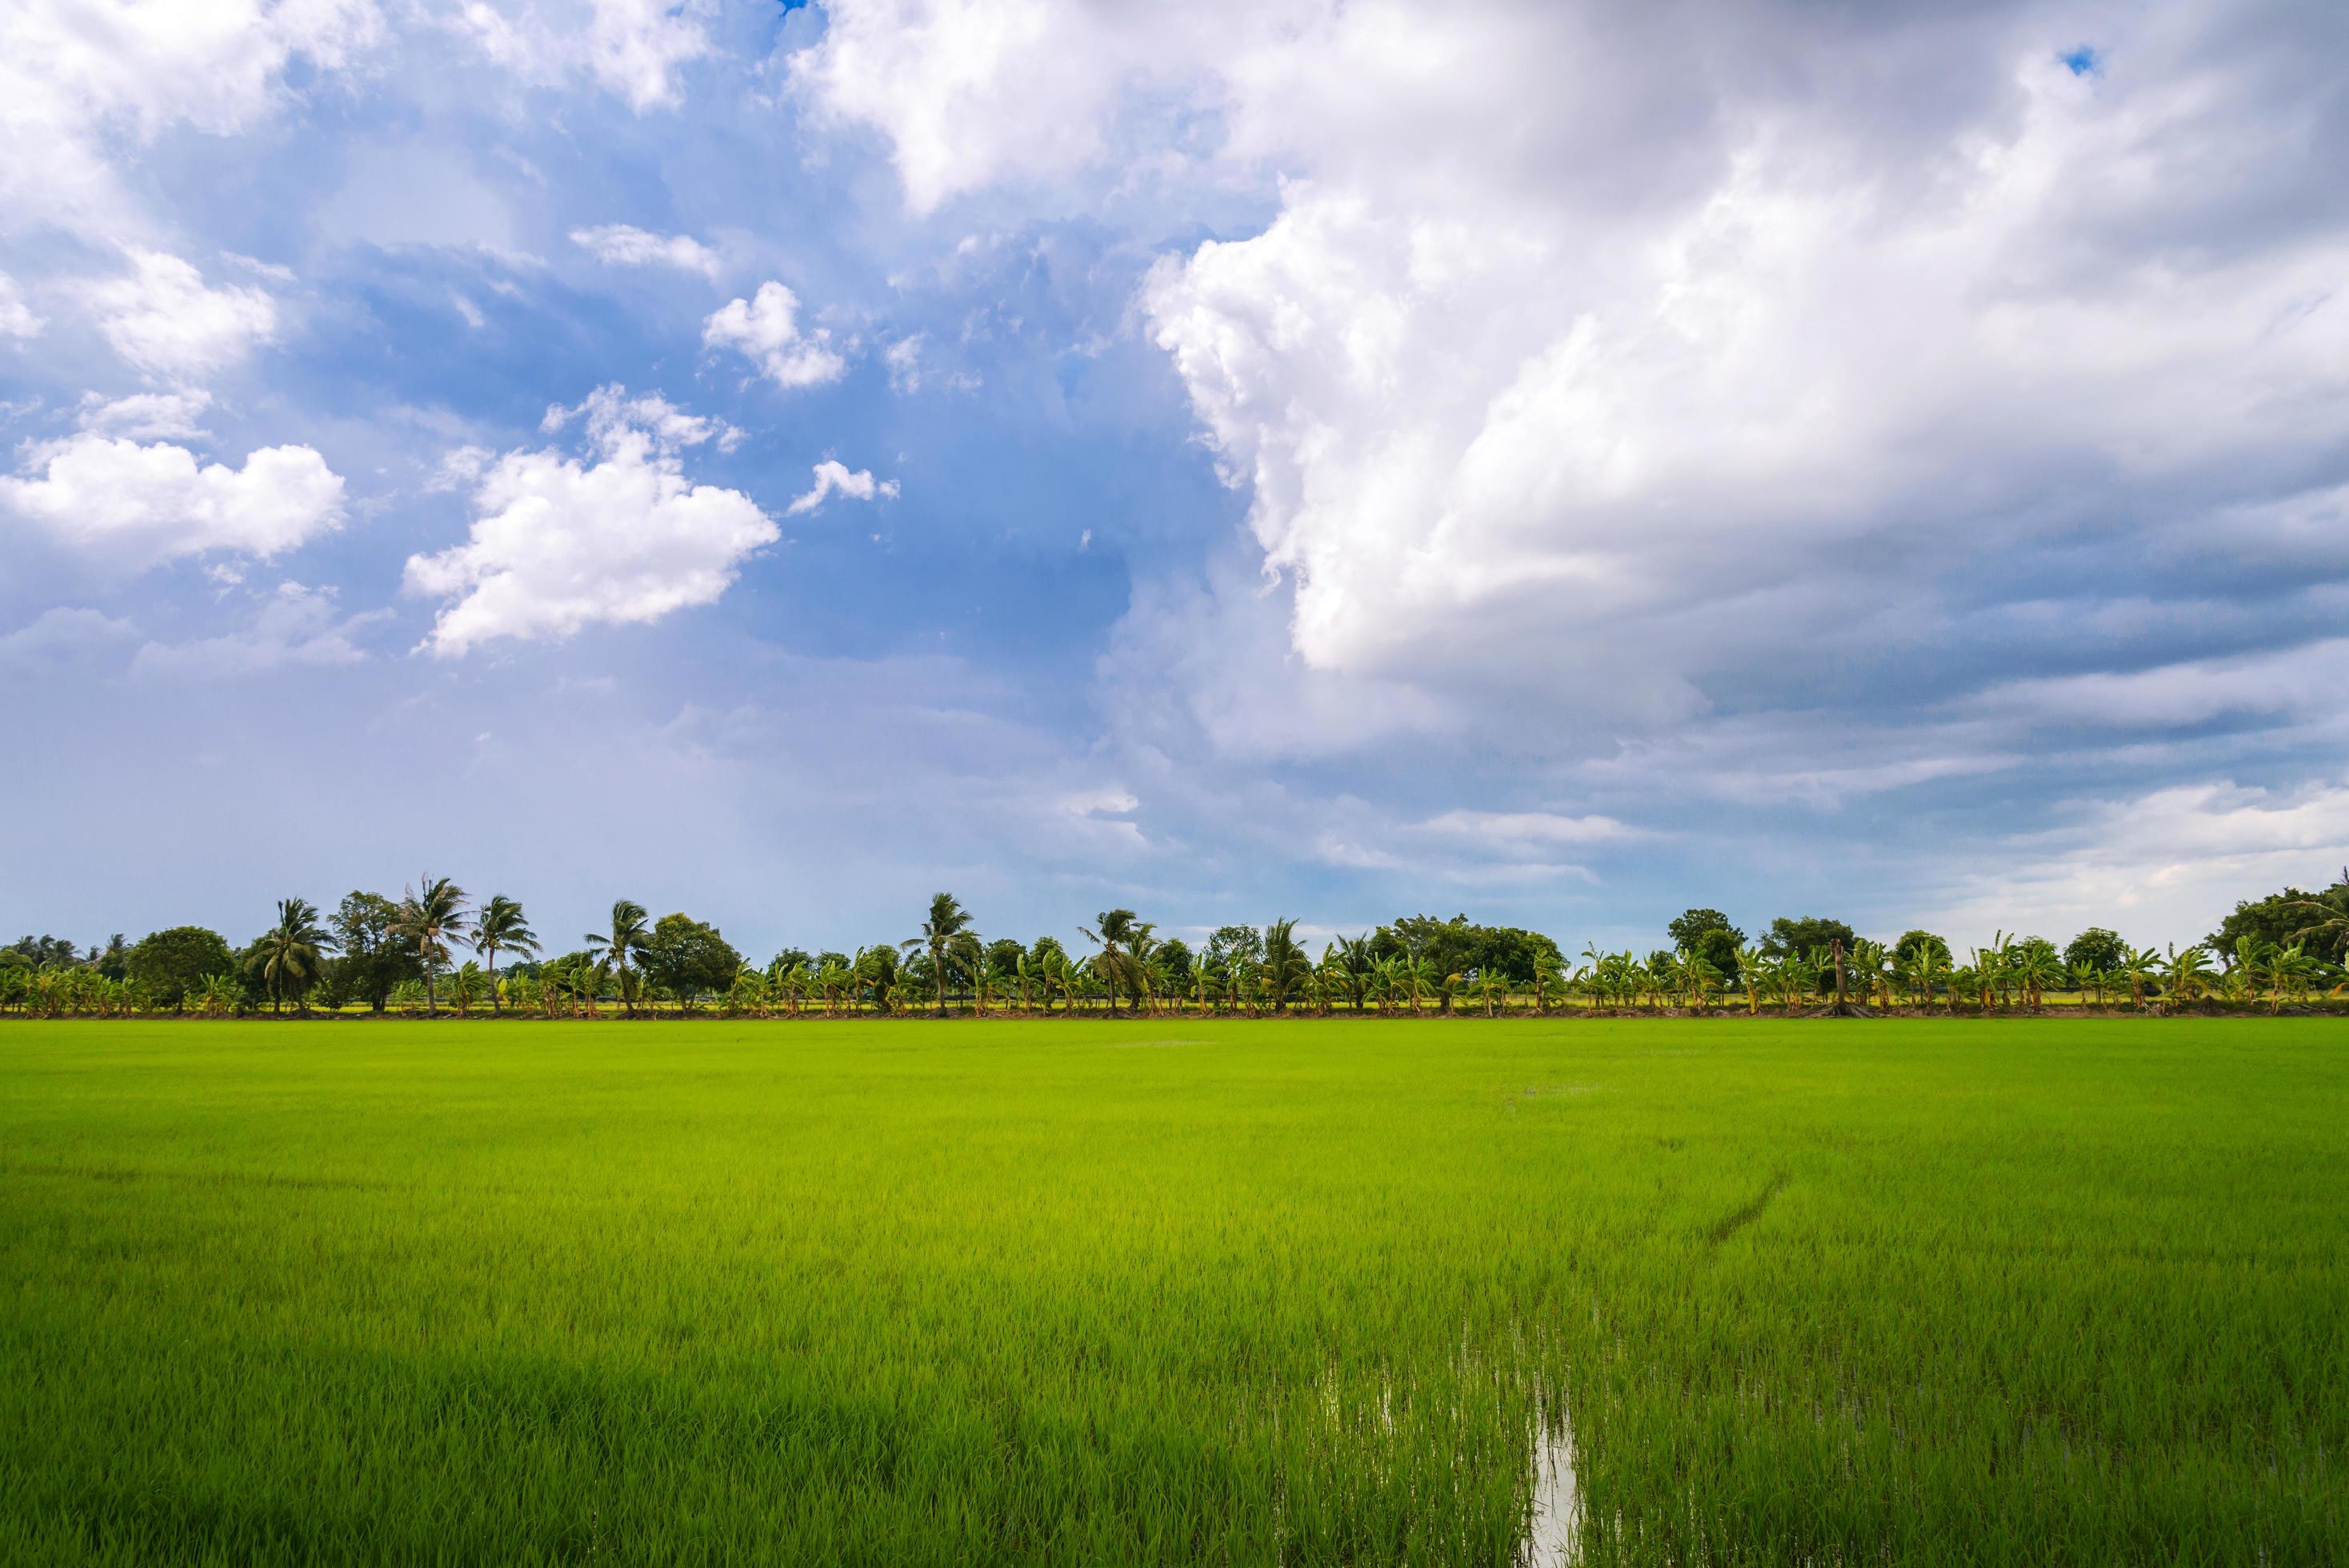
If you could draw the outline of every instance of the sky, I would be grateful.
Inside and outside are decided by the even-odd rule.
[[[92,939],[196,922],[243,941],[294,893],[321,903],[435,875],[520,899],[558,950],[622,897],[715,922],[750,955],[910,936],[935,890],[959,894],[987,935],[1061,934],[1120,905],[1176,934],[1292,915],[1311,934],[1451,913],[1643,950],[1682,908],[1845,918],[1866,934],[2200,936],[2240,898],[2333,879],[2349,837],[2349,9],[2329,0],[1815,5],[1203,0],[1179,8],[1066,0],[0,0],[0,437],[1,927]]]

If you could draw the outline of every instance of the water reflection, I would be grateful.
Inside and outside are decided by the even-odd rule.
[[[1554,1412],[1538,1413],[1532,1446],[1531,1463],[1535,1484],[1526,1534],[1517,1555],[1518,1568],[1560,1568],[1580,1562],[1579,1530],[1580,1516],[1570,1415],[1562,1401]]]

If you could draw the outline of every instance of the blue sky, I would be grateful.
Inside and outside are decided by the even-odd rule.
[[[2329,879],[2349,855],[2349,19],[2325,5],[1588,7],[1470,4],[1437,29],[1403,5],[843,0],[831,6],[650,0],[222,0],[201,7],[18,0],[0,81],[0,670],[16,701],[0,776],[17,829],[0,842],[0,925],[90,938],[191,920],[248,936],[276,895],[397,888],[428,871],[523,899],[543,932],[585,931],[617,895],[713,919],[752,953],[905,935],[932,890],[961,893],[988,934],[1058,933],[1120,903],[1177,931],[1287,914],[1328,932],[1427,911],[1538,925],[1568,944],[1651,944],[1680,908],[1839,915],[1881,936],[1923,923],[1959,941],[2111,923],[2139,943],[2199,935],[2240,896]]]

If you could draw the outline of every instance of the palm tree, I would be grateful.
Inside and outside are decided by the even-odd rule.
[[[1100,958],[1112,982],[1108,1002],[1112,1017],[1116,1016],[1117,1004],[1115,977],[1123,974],[1131,946],[1137,935],[1146,938],[1155,927],[1139,922],[1134,911],[1116,909],[1099,913],[1094,927],[1079,927],[1080,933],[1101,948]]]
[[[235,982],[232,976],[224,973],[212,975],[204,978],[196,995],[198,1010],[202,1016],[216,1018],[226,1016],[234,1010],[238,998]]]
[[[920,934],[899,944],[905,950],[926,949],[929,956],[935,980],[937,1006],[941,1016],[946,1012],[945,986],[948,957],[958,937],[971,929],[972,918],[951,893],[936,892],[931,902],[928,919],[922,925]]]
[[[636,988],[632,985],[628,965],[631,956],[641,958],[651,934],[647,910],[632,900],[616,900],[611,911],[611,928],[609,934],[593,933],[585,934],[585,941],[587,952],[603,955],[612,964],[625,1008],[634,1016]]]
[[[2189,1001],[2208,991],[2213,978],[2208,949],[2199,944],[2191,944],[2182,951],[2172,944],[2166,958],[2159,963],[2165,992],[2177,1001]]]
[[[2344,867],[2340,880],[2314,900],[2292,900],[2292,906],[2311,912],[2318,917],[2290,934],[2290,941],[2305,946],[2311,937],[2320,939],[2316,945],[2319,952],[2349,937],[2349,867]]]
[[[502,895],[492,895],[479,912],[474,926],[472,946],[482,955],[490,980],[493,1011],[502,1010],[495,985],[497,955],[502,950],[525,956],[541,951],[539,941],[528,924],[521,904]]]
[[[1280,919],[1267,926],[1264,932],[1264,956],[1259,965],[1259,983],[1275,1013],[1283,1012],[1289,994],[1299,985],[1312,965],[1294,935],[1295,919]]]
[[[823,965],[818,974],[817,982],[825,1005],[827,1016],[836,1016],[842,999],[850,994],[854,983],[854,974],[847,965],[835,960]]]
[[[457,1014],[461,1017],[467,1015],[470,1006],[490,989],[488,978],[479,965],[467,959],[451,976],[451,995]]]
[[[306,1013],[306,987],[318,977],[322,949],[334,946],[332,937],[318,924],[318,910],[304,899],[291,898],[278,901],[278,923],[255,942],[253,958],[270,988],[273,1014],[279,1012],[281,1000],[289,985],[295,987],[298,1005]]]
[[[407,891],[389,930],[393,935],[414,945],[423,974],[428,1016],[435,1012],[437,1006],[436,978],[440,966],[448,962],[450,944],[462,938],[468,928],[467,894],[450,879],[427,876],[420,879],[419,885]]]

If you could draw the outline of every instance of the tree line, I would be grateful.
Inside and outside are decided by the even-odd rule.
[[[1690,909],[1667,926],[1671,945],[1642,954],[1585,947],[1575,959],[1539,932],[1414,914],[1308,953],[1292,919],[1219,927],[1197,949],[1121,908],[1076,929],[1076,952],[1054,937],[985,939],[959,899],[937,892],[912,936],[843,952],[787,948],[762,965],[750,963],[715,926],[678,913],[655,919],[635,901],[616,901],[606,925],[551,957],[519,902],[500,893],[477,902],[448,877],[424,877],[397,898],[355,890],[329,915],[298,896],[278,901],[274,924],[241,948],[203,926],[179,926],[78,952],[69,940],[28,936],[0,951],[0,1011],[39,1016],[405,1012],[600,1017],[717,1012],[729,1016],[995,1013],[1401,1014],[1546,1014],[1577,1004],[1592,1012],[1803,1012],[1816,1007],[1991,1013],[2040,1008],[2057,991],[2095,1007],[2167,1012],[2193,1004],[2281,1009],[2349,994],[2349,872],[2317,893],[2292,888],[2239,904],[2202,943],[2135,948],[2109,927],[2090,927],[2065,944],[2002,933],[1961,957],[1940,935],[1920,929],[1879,944],[1827,917],[1778,917],[1754,941],[1717,910]]]

